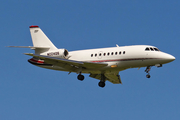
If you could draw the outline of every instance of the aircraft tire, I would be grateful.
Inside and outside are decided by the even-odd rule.
[[[105,87],[105,82],[100,81],[98,84],[100,88],[101,86],[102,88]]]
[[[84,76],[82,75],[78,75],[77,78],[78,80],[83,81],[84,80]]]
[[[145,76],[148,78],[152,77],[148,74],[148,75]]]

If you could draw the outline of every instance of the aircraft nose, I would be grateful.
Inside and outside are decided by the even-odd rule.
[[[169,54],[166,55],[166,60],[168,60],[170,62],[174,61],[176,58],[173,56]]]

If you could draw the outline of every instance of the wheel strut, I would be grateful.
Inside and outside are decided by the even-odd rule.
[[[103,87],[101,88],[105,87],[105,82],[106,78],[103,73],[102,75],[101,73],[101,79],[99,83],[98,82],[99,87]]]
[[[144,71],[147,73],[146,77],[149,78],[150,78],[150,74],[151,66],[147,66],[146,70]]]

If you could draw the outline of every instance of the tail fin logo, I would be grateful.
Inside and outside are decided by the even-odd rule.
[[[34,30],[34,33],[37,33],[38,31],[39,30]]]

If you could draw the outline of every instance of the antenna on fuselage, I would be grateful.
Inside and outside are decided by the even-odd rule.
[[[117,45],[116,43],[116,47],[119,47],[118,43]]]

